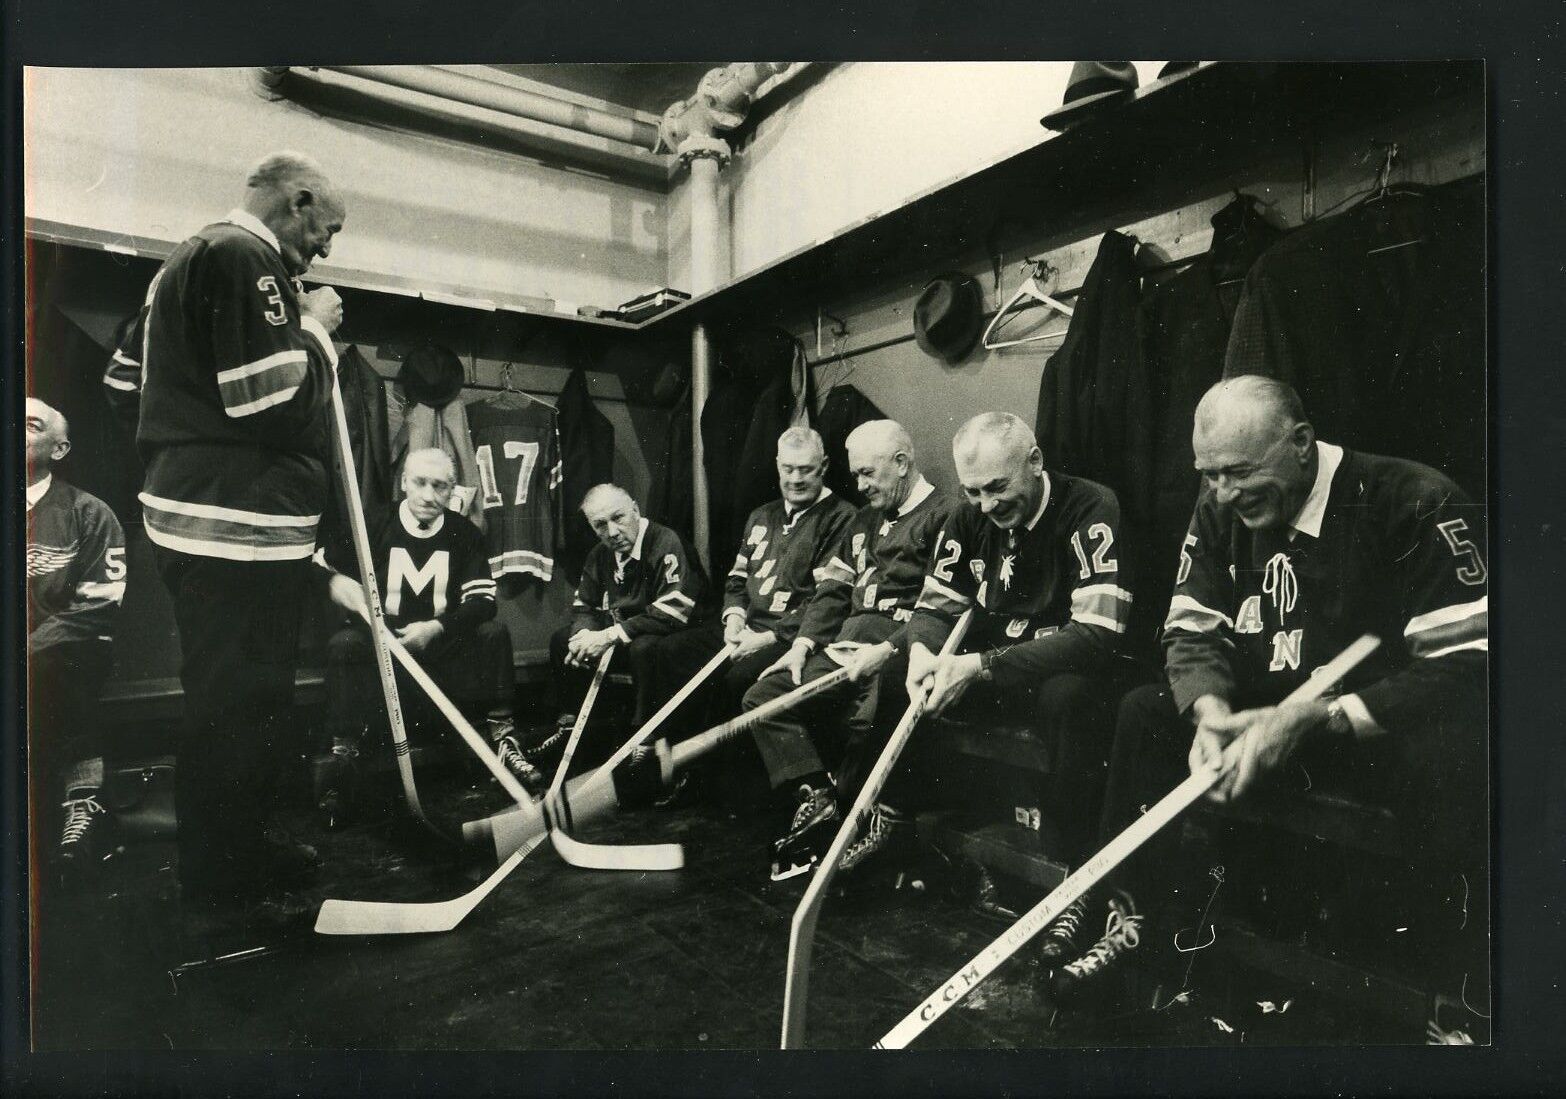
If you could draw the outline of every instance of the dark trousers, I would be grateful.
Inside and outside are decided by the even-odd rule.
[[[301,612],[307,589],[309,561],[241,562],[184,554],[155,546],[157,567],[171,595],[182,653],[180,676],[184,694],[184,725],[177,748],[176,789],[180,874],[183,884],[220,885],[254,880],[246,864],[262,852],[266,821],[277,802],[285,754],[294,748],[292,713]]]
[[[870,680],[856,683],[846,681],[758,724],[752,734],[772,789],[777,790],[813,774],[831,770],[839,796],[850,799],[892,726],[876,721],[884,705],[894,707],[903,700],[906,659],[898,652]],[[743,709],[749,712],[798,688],[787,673],[775,673],[757,680],[743,695]],[[900,626],[887,616],[863,615],[852,618],[841,639],[873,644],[889,638]],[[838,670],[841,666],[820,648],[807,659],[800,681],[805,685]]]
[[[1392,809],[1412,861],[1425,876],[1441,879],[1462,873],[1475,898],[1488,898],[1488,837],[1487,758],[1483,724],[1466,713],[1436,720],[1418,736],[1387,735],[1344,743],[1306,743],[1280,771],[1245,795],[1253,804],[1280,803],[1306,792],[1333,793]],[[1167,685],[1148,685],[1129,692],[1120,704],[1098,844],[1106,843],[1190,774],[1187,758],[1194,733],[1191,721],[1177,713]],[[1117,875],[1139,898],[1150,900],[1186,889],[1203,890],[1200,867],[1182,865],[1177,821],[1164,828],[1130,858]],[[1482,899],[1471,907],[1481,918],[1487,909]]]
[[[644,635],[635,638],[628,644],[618,644],[609,672],[627,672],[633,676],[636,694],[635,720],[640,723],[646,720],[680,684],[666,685],[663,680],[660,652],[666,640],[665,636]],[[571,666],[565,663],[570,638],[576,631],[575,625],[569,624],[555,631],[550,638],[549,655],[556,695],[556,713],[575,713],[584,699],[595,669]]]
[[[28,654],[29,694],[28,698],[29,770],[35,797],[54,799],[74,788],[101,786],[101,762],[90,776],[81,765],[103,757],[102,728],[98,708],[102,687],[112,668],[112,643],[93,639],[59,644]]]
[[[1097,826],[1114,729],[1114,700],[1121,686],[1115,675],[1091,676],[1067,672],[1048,677],[1031,690],[1002,689],[992,684],[975,683],[946,714],[951,720],[976,727],[1027,724],[1050,756],[1050,773],[1042,778],[1041,805],[1059,831],[1064,855],[1074,863],[1089,852]],[[882,801],[900,810],[938,805],[944,807],[963,806],[969,792],[956,788],[933,745],[933,739],[916,729],[905,752],[907,763],[895,769],[882,793]],[[888,708],[876,724],[899,721],[907,705],[905,691],[898,706]],[[890,736],[892,725],[888,724],[883,739]]]
[[[728,663],[715,670],[686,706],[671,716],[662,733],[673,743],[735,715],[741,710],[746,693],[757,681],[760,672],[785,653],[789,645],[776,641],[756,652]],[[687,683],[723,646],[722,623],[711,622],[669,635],[660,651],[660,670],[673,691]]]
[[[444,634],[414,658],[459,708],[481,709],[485,716],[510,716],[514,708],[515,678],[511,639],[505,625],[493,620],[480,623],[470,635],[458,636]],[[385,728],[385,710],[368,627],[361,622],[349,622],[331,636],[327,651],[328,730],[334,739],[359,740],[369,728]],[[407,713],[424,707],[423,690],[399,674],[399,697]]]

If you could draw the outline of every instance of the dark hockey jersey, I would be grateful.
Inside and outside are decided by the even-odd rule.
[[[573,632],[614,626],[625,642],[644,635],[665,635],[696,623],[712,607],[707,581],[699,561],[677,532],[643,517],[637,541],[629,553],[622,556],[600,542],[588,552],[572,607]]]
[[[909,621],[923,585],[939,532],[943,529],[951,510],[951,502],[921,478],[898,513],[892,516],[873,506],[862,507],[845,529],[841,542],[826,564],[799,626],[798,639],[806,641],[814,648],[840,640],[861,640],[852,621],[864,616],[889,617],[900,624]]]
[[[815,502],[789,516],[783,499],[774,500],[753,510],[746,521],[744,537],[726,583],[723,616],[740,615],[753,630],[773,631],[780,641],[792,641],[808,603],[843,532],[854,516],[853,507],[825,487]]]
[[[295,286],[268,227],[244,211],[232,211],[226,220],[206,227],[177,247],[151,282],[143,310],[111,362],[104,383],[120,397],[133,397],[139,370],[140,408],[136,442],[147,467],[141,501],[145,528],[153,543],[186,553],[245,561],[309,558],[327,492],[328,409],[336,352],[324,327],[301,313]]]
[[[906,637],[937,651],[960,614],[977,604],[977,612],[963,645],[964,651],[992,651],[991,670],[998,685],[1020,687],[1037,684],[1040,678],[1064,671],[1089,672],[1103,666],[1118,650],[1126,632],[1132,598],[1119,558],[1120,510],[1115,496],[1108,488],[1090,480],[1047,471],[1043,506],[1033,521],[1014,531],[1001,530],[970,503],[956,507],[941,534]]]
[[[514,406],[486,401],[467,405],[468,422],[479,473],[481,500],[485,516],[485,534],[491,571],[497,578],[510,574],[529,574],[547,582],[553,574],[556,537],[560,526],[560,447],[556,413],[546,404],[534,401]]]
[[[27,511],[27,570],[28,649],[35,653],[63,643],[88,640],[110,641],[126,585],[125,539],[120,523],[106,504],[96,497],[57,479],[52,479],[40,498]]]
[[[368,518],[370,544],[387,624],[394,629],[413,622],[437,620],[455,637],[470,633],[478,624],[493,618],[496,612],[496,580],[491,576],[482,533],[466,518],[449,510],[442,511],[427,531],[420,529],[406,501]],[[356,579],[360,576],[352,546],[335,544],[316,553],[317,563]]]
[[[1320,468],[1314,489],[1289,529],[1253,532],[1208,492],[1199,500],[1183,550],[1175,592],[1165,626],[1166,671],[1180,710],[1205,694],[1218,695],[1240,706],[1275,703],[1363,633],[1379,636],[1382,646],[1345,679],[1343,706],[1357,726],[1370,722],[1395,732],[1417,733],[1423,723],[1452,708],[1481,714],[1488,645],[1485,513],[1446,476],[1418,463],[1360,453],[1318,442]]]

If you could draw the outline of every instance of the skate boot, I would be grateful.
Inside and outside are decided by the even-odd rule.
[[[830,786],[814,786],[805,783],[798,789],[798,804],[791,821],[788,833],[772,845],[771,880],[781,881],[810,871],[821,858],[840,825],[839,813],[834,792]]]

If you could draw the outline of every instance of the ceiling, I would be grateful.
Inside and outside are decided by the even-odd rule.
[[[701,77],[710,69],[722,66],[722,62],[518,64],[491,66],[501,71],[552,86],[601,99],[621,106],[659,114],[675,100],[686,98],[693,93]]]

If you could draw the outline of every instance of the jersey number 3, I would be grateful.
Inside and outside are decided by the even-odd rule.
[[[531,476],[538,459],[540,444],[535,441],[506,440],[503,444],[503,454],[508,459],[521,458],[513,504],[519,506],[525,503],[528,497]],[[475,460],[479,470],[481,486],[483,493],[483,508],[488,509],[501,506],[505,503],[496,475],[491,444],[484,444],[475,449]]]

